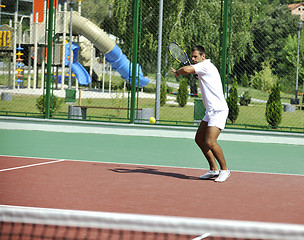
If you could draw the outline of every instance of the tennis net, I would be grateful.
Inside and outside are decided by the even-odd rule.
[[[206,239],[210,240],[247,239],[287,239],[291,240],[304,239],[304,225],[287,224],[226,220],[165,216],[117,213],[69,210],[42,208],[20,207],[4,205],[0,205],[0,239],[22,240],[35,239],[52,239],[56,240],[89,239],[125,239],[136,240],[143,239],[148,240],[169,239],[188,239],[195,240]]]

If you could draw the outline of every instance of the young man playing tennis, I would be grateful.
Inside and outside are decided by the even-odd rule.
[[[216,67],[211,63],[210,59],[206,59],[204,47],[200,46],[194,46],[191,51],[193,65],[185,66],[177,70],[171,68],[171,70],[177,77],[180,75],[197,74],[201,91],[203,103],[206,109],[205,115],[200,124],[195,137],[195,141],[202,151],[208,162],[211,169],[199,178],[202,179],[209,179],[217,177],[214,181],[219,182],[224,182],[230,175],[230,171],[228,170],[223,152],[221,148],[217,143],[217,139],[219,135],[224,128],[228,114],[228,107],[223,93],[220,75]],[[220,171],[217,165],[216,160],[217,160],[220,166]]]

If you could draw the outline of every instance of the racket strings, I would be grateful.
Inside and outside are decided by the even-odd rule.
[[[184,50],[179,47],[181,46],[179,46],[175,43],[170,43],[169,47],[169,51],[174,58],[180,62],[184,64],[188,62],[188,59],[186,54]]]

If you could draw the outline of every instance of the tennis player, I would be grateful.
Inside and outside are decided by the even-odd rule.
[[[224,182],[230,175],[223,152],[220,146],[218,145],[217,140],[222,130],[224,129],[229,110],[223,93],[220,75],[216,67],[211,63],[210,59],[206,59],[204,47],[199,45],[192,48],[191,53],[193,64],[179,68],[178,70],[171,68],[171,70],[177,77],[180,75],[197,74],[200,86],[203,103],[206,110],[205,115],[200,124],[196,133],[195,141],[202,151],[208,162],[211,169],[199,178],[201,179],[207,179],[216,178],[215,182]],[[220,171],[217,165],[216,160],[219,163]]]

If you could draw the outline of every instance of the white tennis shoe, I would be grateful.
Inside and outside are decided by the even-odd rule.
[[[215,182],[225,182],[230,175],[231,175],[229,170],[221,170],[218,177],[215,179]]]
[[[208,179],[213,178],[219,176],[220,172],[221,171],[215,170],[210,170],[203,175],[198,178],[203,179]]]

